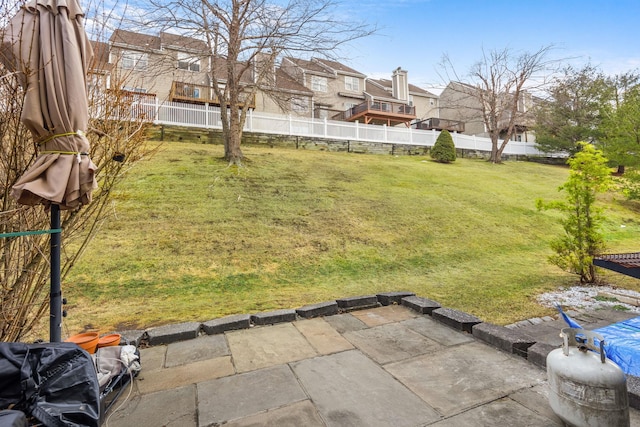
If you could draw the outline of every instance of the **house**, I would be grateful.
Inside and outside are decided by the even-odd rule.
[[[109,42],[109,62],[113,64],[111,84],[132,92],[142,94],[155,94],[159,100],[190,102],[197,100],[205,102],[212,98],[208,89],[210,85],[208,72],[211,66],[211,60],[208,48],[205,42],[193,38],[162,32],[158,35],[149,35],[118,29],[112,33]]]
[[[162,32],[158,36],[137,33],[123,30],[117,30],[112,34],[108,45],[110,69],[109,84],[139,95],[146,94],[162,102],[167,101],[198,104],[206,104],[219,106],[223,104],[214,93],[212,78],[217,78],[217,83],[223,86],[226,82],[227,63],[225,58],[212,56],[206,42],[193,38]],[[253,64],[243,63],[234,64],[241,75],[240,82],[252,96],[247,101],[250,108],[270,113],[289,114],[311,117],[313,92],[284,72],[270,65],[266,71],[260,67],[266,59],[263,54]],[[244,67],[248,72],[241,72]]]
[[[407,79],[407,72],[398,67],[390,82],[369,80],[364,74],[336,61],[316,58],[309,60],[287,57],[282,60],[280,68],[313,91],[313,117],[364,123],[369,124],[384,124],[390,126],[403,124],[408,126],[416,117],[415,108],[412,104],[412,95]]]
[[[399,67],[393,71],[391,79],[375,79],[367,78],[366,92],[373,93],[375,87],[379,88],[384,90],[395,98],[406,101],[411,106],[415,107],[417,121],[421,121],[433,117],[438,117],[438,108],[439,96],[408,82],[407,72]]]
[[[481,89],[462,82],[450,82],[440,95],[440,118],[455,122],[460,122],[464,124],[463,129],[461,133],[483,137],[490,137],[489,133],[484,120],[480,93]],[[529,92],[523,91],[518,101],[514,131],[511,137],[511,141],[535,142],[535,137],[531,129],[534,123],[533,108],[537,101]],[[498,107],[501,111],[498,123],[500,130],[500,138],[504,137],[511,115],[510,109],[506,107],[502,108]],[[503,94],[498,98],[497,103],[504,105],[510,103],[514,99],[512,94]]]
[[[239,62],[235,65],[248,98],[240,100],[240,104],[260,112],[347,121],[392,126],[402,125],[408,126],[420,119],[438,116],[438,96],[409,83],[407,71],[399,67],[392,72],[391,79],[369,79],[366,75],[339,62],[320,58],[304,59],[284,57],[276,67],[273,57],[266,52],[256,56],[251,62]],[[228,65],[225,58],[213,56],[206,42],[193,38],[164,32],[154,35],[116,29],[106,44],[93,44],[100,47],[102,62],[95,66],[94,77],[103,87],[123,89],[138,101],[144,99],[219,106],[226,105],[226,101],[218,99],[213,89],[216,84],[223,87],[226,83]]]
[[[256,111],[278,114],[289,114],[301,117],[312,117],[313,107],[313,97],[314,93],[281,69],[274,67],[272,77],[266,79],[260,84],[256,93]]]
[[[313,92],[313,118],[329,118],[353,107],[365,100],[363,93],[364,84],[366,76],[361,73],[335,61],[315,58],[308,60],[286,57],[281,60],[280,70],[284,72]]]

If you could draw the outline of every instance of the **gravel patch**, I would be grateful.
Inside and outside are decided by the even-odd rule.
[[[556,305],[560,305],[565,309],[590,309],[613,308],[636,312],[640,312],[640,307],[618,301],[613,301],[609,299],[598,297],[598,292],[613,292],[637,298],[640,298],[640,293],[633,291],[605,286],[575,286],[568,288],[561,288],[556,291],[543,294],[537,297],[538,302],[545,307],[555,308]]]

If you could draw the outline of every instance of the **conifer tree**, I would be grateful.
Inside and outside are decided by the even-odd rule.
[[[570,167],[569,179],[558,189],[566,193],[566,200],[545,203],[541,200],[536,201],[538,209],[554,209],[564,213],[565,217],[561,220],[564,230],[564,235],[553,241],[551,246],[555,253],[549,258],[550,262],[567,271],[579,275],[581,283],[596,283],[596,274],[593,262],[594,257],[603,253],[605,246],[604,238],[600,230],[603,219],[601,209],[595,206],[597,194],[606,191],[611,185],[610,169],[607,165],[608,160],[603,156],[602,152],[590,144],[583,142],[578,142],[579,151],[567,161]]]
[[[443,163],[450,163],[456,160],[456,152],[455,147],[452,136],[450,134],[447,130],[443,130],[438,137],[430,153],[431,156],[435,161]]]

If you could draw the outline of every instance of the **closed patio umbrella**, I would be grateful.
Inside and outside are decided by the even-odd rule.
[[[12,194],[19,203],[27,205],[44,205],[51,210],[51,230],[60,230],[60,209],[75,209],[90,202],[92,190],[97,187],[94,175],[96,168],[89,156],[89,143],[85,135],[88,123],[88,109],[86,77],[87,66],[92,57],[92,51],[83,26],[83,12],[77,0],[29,0],[10,21],[5,31],[3,43],[11,49],[13,63],[25,92],[24,104],[21,120],[31,132],[38,148],[38,156],[32,166],[28,168],[12,188]],[[51,236],[51,342],[61,341],[60,242],[60,233],[53,232]]]

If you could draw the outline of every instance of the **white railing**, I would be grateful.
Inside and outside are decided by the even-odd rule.
[[[433,146],[440,132],[433,130],[425,130],[402,127],[392,127],[321,119],[305,118],[249,111],[243,131],[249,132],[332,139],[421,146]],[[196,105],[173,102],[155,103],[141,102],[134,107],[139,111],[144,111],[148,118],[152,117],[155,124],[216,129],[222,129],[220,110],[218,106]],[[487,138],[452,133],[456,148],[491,152],[491,141]],[[503,154],[520,155],[550,155],[536,149],[535,144],[531,142],[510,141],[505,149]]]

